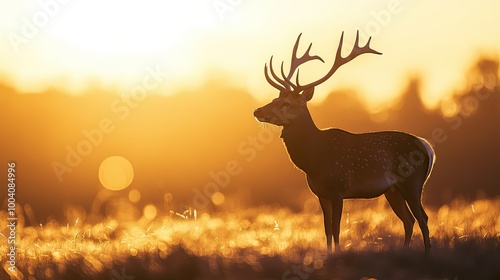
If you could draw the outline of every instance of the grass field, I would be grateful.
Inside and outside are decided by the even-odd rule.
[[[6,230],[2,231],[0,247],[2,268],[0,279],[232,279],[456,279],[500,279],[500,199],[469,202],[455,201],[438,209],[428,209],[432,247],[430,256],[425,256],[419,228],[415,225],[411,248],[403,251],[403,226],[384,200],[346,201],[341,227],[341,245],[343,252],[330,255],[326,253],[321,213],[314,207],[303,213],[293,213],[285,209],[266,207],[236,211],[223,210],[213,213],[202,213],[192,210],[181,213],[169,212],[152,216],[146,213],[136,221],[109,216],[98,222],[84,222],[78,218],[66,224],[53,222],[35,227],[18,226],[17,231],[16,273],[9,272],[6,256],[8,249]],[[1,211],[0,226],[5,230],[7,213]]]

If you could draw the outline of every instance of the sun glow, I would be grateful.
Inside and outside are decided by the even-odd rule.
[[[439,99],[458,86],[457,81],[480,49],[488,53],[499,48],[500,42],[496,33],[495,11],[499,4],[479,5],[472,3],[457,6],[450,0],[436,5],[431,1],[412,3],[405,1],[375,1],[369,5],[341,4],[323,0],[311,4],[306,2],[284,5],[280,2],[252,1],[164,1],[156,0],[134,1],[76,1],[48,0],[44,1],[8,1],[0,6],[0,31],[5,32],[7,39],[0,42],[0,76],[17,89],[27,92],[40,92],[47,88],[56,88],[72,94],[81,92],[91,79],[121,89],[129,88],[129,81],[142,78],[144,65],[159,64],[170,70],[175,78],[168,85],[176,89],[198,83],[216,70],[234,74],[239,86],[249,89],[254,96],[268,99],[271,91],[262,74],[262,66],[274,53],[277,61],[286,60],[297,34],[303,33],[303,47],[314,42],[312,52],[323,56],[329,63],[341,32],[346,31],[346,45],[351,44],[357,29],[364,34],[362,41],[370,34],[373,38],[372,46],[385,54],[381,57],[363,58],[337,74],[318,91],[315,101],[321,100],[329,91],[345,87],[358,89],[372,108],[384,105],[398,95],[398,90],[406,85],[406,73],[419,72],[426,81],[422,86],[426,106],[437,106]],[[324,71],[315,65],[310,71],[301,71],[302,78],[315,77]],[[442,40],[442,32],[434,26],[444,26],[452,36],[447,40]],[[477,18],[466,24],[460,16]],[[461,34],[472,34],[470,39],[463,42]],[[458,10],[454,14],[446,11],[446,7],[454,7]],[[307,16],[297,21],[297,12]],[[440,43],[424,47],[428,41]],[[421,20],[421,14],[426,14],[426,21]]]
[[[162,1],[149,0],[138,2],[108,1],[104,2],[90,1],[78,2],[64,8],[68,9],[61,15],[61,19],[48,29],[53,36],[85,52],[100,55],[149,55],[163,51],[167,51],[180,43],[193,33],[196,29],[209,23],[209,18],[193,5],[184,2]]]

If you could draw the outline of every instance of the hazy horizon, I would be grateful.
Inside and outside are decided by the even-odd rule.
[[[86,94],[75,96],[56,91],[49,91],[39,94],[21,94],[2,86],[0,98],[7,107],[0,114],[5,119],[11,120],[2,127],[3,134],[14,136],[2,139],[2,146],[10,148],[1,156],[7,160],[17,160],[20,174],[19,201],[24,204],[30,204],[43,221],[47,215],[57,215],[67,205],[80,205],[89,210],[101,192],[106,189],[98,175],[99,167],[106,158],[120,155],[131,162],[134,177],[128,187],[112,195],[130,195],[135,192],[142,195],[141,204],[153,203],[160,205],[167,194],[173,200],[175,209],[203,206],[200,211],[212,209],[214,205],[211,195],[204,195],[206,185],[214,182],[231,165],[238,172],[219,188],[223,201],[217,207],[229,207],[235,203],[241,205],[279,204],[299,211],[312,196],[300,172],[294,169],[279,138],[280,128],[268,125],[263,128],[251,115],[254,109],[266,103],[258,100],[246,90],[215,78],[196,88],[187,89],[169,96],[151,94],[120,96],[110,90],[102,91],[97,86]],[[500,111],[498,88],[498,61],[479,60],[470,75],[472,83],[456,94],[452,114],[445,115],[438,109],[430,110],[421,102],[421,85],[423,81],[417,77],[409,77],[399,99],[392,108],[373,114],[366,110],[365,103],[355,91],[332,91],[322,102],[309,105],[314,120],[319,128],[336,127],[357,133],[380,130],[403,130],[429,139],[435,146],[439,159],[433,176],[424,194],[424,202],[434,205],[443,205],[458,197],[499,196],[488,170],[495,167],[497,149],[492,146],[498,133],[493,127],[496,120],[480,126],[475,125],[496,116]],[[484,173],[479,181],[484,186],[477,188],[471,185],[473,177],[450,179],[446,167],[468,169],[453,156],[459,151],[463,154],[471,152],[470,157],[485,157],[485,165],[475,167],[474,172]],[[486,100],[478,99],[478,87],[490,94]],[[481,154],[474,143],[482,143],[482,150],[489,146],[493,150]],[[56,203],[48,203],[54,196],[63,199]],[[476,138],[464,137],[472,133],[477,134]],[[282,195],[288,188],[289,194]]]

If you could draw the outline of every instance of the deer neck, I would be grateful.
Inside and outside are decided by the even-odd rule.
[[[292,161],[295,165],[306,173],[314,168],[314,160],[318,152],[318,144],[320,143],[319,138],[320,130],[316,127],[308,110],[302,117],[296,119],[291,123],[284,126],[282,132],[281,136]]]

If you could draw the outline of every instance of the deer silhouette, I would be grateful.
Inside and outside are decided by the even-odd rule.
[[[435,153],[429,142],[424,139],[407,133],[396,131],[385,131],[356,134],[334,128],[321,130],[316,127],[307,106],[307,102],[313,98],[314,88],[330,78],[338,68],[364,53],[381,54],[370,47],[371,36],[362,48],[359,44],[359,31],[356,35],[354,46],[349,55],[343,58],[341,54],[344,33],[342,33],[333,65],[327,74],[318,80],[305,85],[299,83],[299,66],[306,62],[314,60],[324,61],[321,57],[310,54],[312,43],[301,57],[296,57],[301,34],[297,38],[293,49],[289,72],[285,75],[283,61],[281,65],[281,78],[274,72],[272,66],[272,55],[269,64],[270,73],[274,80],[269,75],[266,63],[264,70],[265,77],[269,84],[279,90],[279,96],[268,104],[254,111],[254,115],[258,121],[272,124],[283,127],[281,137],[292,162],[305,173],[309,188],[318,197],[324,216],[324,225],[328,252],[332,252],[332,235],[334,240],[336,251],[340,250],[339,242],[340,224],[344,199],[373,198],[384,194],[394,212],[403,222],[405,233],[404,248],[408,247],[413,233],[413,226],[416,219],[422,232],[426,254],[430,249],[429,229],[427,225],[428,217],[423,208],[421,201],[423,188],[431,173],[435,160]],[[295,83],[291,82],[295,73]]]

